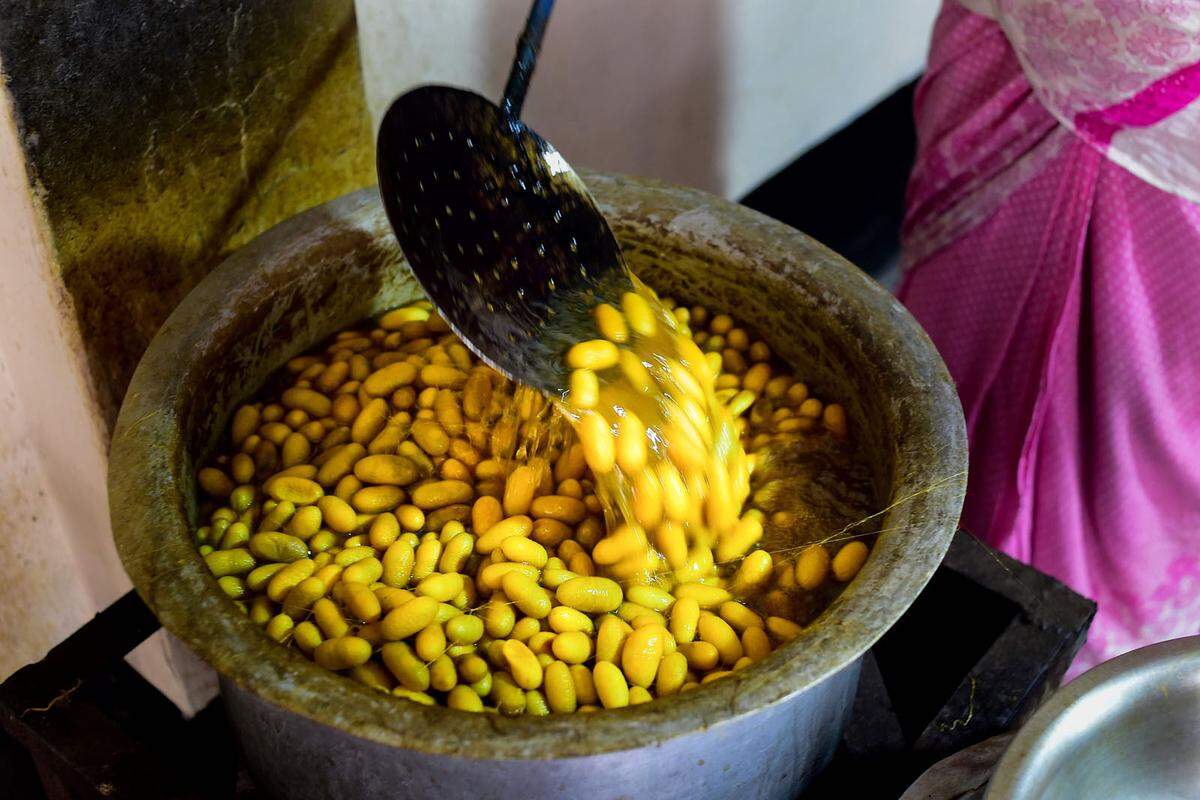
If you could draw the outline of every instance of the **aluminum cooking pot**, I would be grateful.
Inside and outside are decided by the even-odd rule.
[[[1139,649],[1095,667],[1056,693],[1017,734],[1002,757],[990,782],[986,800],[1088,800],[1104,798],[1127,800],[1182,800],[1200,797],[1200,635],[1169,641]]]
[[[703,193],[638,179],[583,173],[634,270],[652,286],[687,301],[730,311],[755,329],[816,391],[845,404],[859,455],[870,464],[876,507],[888,509],[871,526],[882,531],[861,574],[793,641],[758,663],[698,690],[644,705],[592,714],[508,718],[419,705],[376,692],[323,669],[269,639],[219,591],[192,544],[197,512],[195,470],[223,434],[231,411],[283,363],[345,325],[418,297],[418,288],[399,253],[373,188],[344,197],[278,225],[224,262],[196,287],[163,325],[133,378],[113,437],[109,482],[112,522],[120,554],[135,586],[162,623],[220,673],[225,703],[248,762],[263,790],[278,798],[625,798],[792,798],[832,756],[855,690],[860,656],[902,615],[936,569],[955,531],[966,478],[965,425],[952,382],[927,336],[896,301],[860,271],[811,239],[771,219]]]

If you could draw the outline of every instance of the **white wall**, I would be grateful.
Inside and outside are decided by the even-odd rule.
[[[53,267],[52,251],[33,196],[28,190],[25,165],[8,93],[0,88],[0,318],[4,324],[0,331],[0,581],[14,598],[0,614],[0,678],[45,655],[47,650],[129,589],[109,532],[105,479],[105,446],[100,422],[89,400],[82,366],[82,347]]]
[[[653,176],[737,197],[920,72],[930,29],[939,0],[557,0],[523,115],[524,120],[557,146],[574,165]],[[529,0],[356,0],[365,85],[372,114],[377,122],[392,98],[413,85],[434,82],[466,86],[498,101]]]
[[[129,580],[120,564],[110,531],[106,485],[107,438],[86,378],[82,343],[71,304],[63,287],[45,219],[27,179],[27,169],[8,92],[0,88],[0,500],[0,584],[8,589],[11,600],[0,608],[0,681],[28,663],[40,660],[53,647],[130,589]],[[215,693],[215,679],[197,658],[160,630],[128,656],[128,660],[187,713],[198,711]]]

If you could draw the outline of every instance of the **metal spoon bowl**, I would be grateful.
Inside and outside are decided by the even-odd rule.
[[[1055,693],[1019,732],[996,767],[985,800],[1072,800],[1076,798],[1138,798],[1142,800],[1173,800],[1200,796],[1200,635],[1149,645],[1098,665]]]
[[[548,391],[563,391],[567,376],[561,357],[572,343],[596,336],[590,310],[599,302],[615,302],[633,286],[616,240],[584,184],[555,148],[518,120],[477,94],[452,87],[424,86],[399,97],[387,111],[379,131],[377,163],[383,205],[409,264],[428,296],[454,330],[484,361],[510,377]]]

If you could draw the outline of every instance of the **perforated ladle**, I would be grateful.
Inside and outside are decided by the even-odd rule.
[[[582,181],[554,147],[517,119],[553,0],[537,0],[530,11],[500,108],[473,92],[445,86],[423,86],[396,98],[385,115],[378,135],[377,164],[380,191],[391,224],[414,274],[447,323],[484,361],[510,377],[548,391],[562,391],[568,382],[562,356],[572,343],[596,336],[590,310],[599,302],[615,302],[633,286],[617,242]]]

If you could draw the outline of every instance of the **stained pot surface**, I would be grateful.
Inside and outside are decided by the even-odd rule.
[[[282,223],[229,258],[192,291],[161,328],[135,373],[114,434],[109,471],[110,512],[118,550],[135,587],[165,626],[236,684],[287,710],[379,743],[426,752],[495,759],[567,757],[636,748],[717,725],[745,712],[780,702],[850,664],[875,642],[910,605],[940,563],[956,526],[966,479],[965,426],[953,385],[930,340],[901,306],[867,276],[816,241],[767,217],[705,193],[642,179],[583,172],[635,272],[661,292],[728,311],[752,326],[822,396],[846,404],[856,445],[872,462],[879,499],[878,538],[864,570],[800,636],[762,661],[701,689],[644,705],[596,714],[506,718],[403,702],[333,674],[269,639],[221,593],[192,543],[196,512],[194,469],[224,433],[231,411],[284,362],[344,326],[417,297],[418,288],[402,261],[373,188],[347,195]]]

